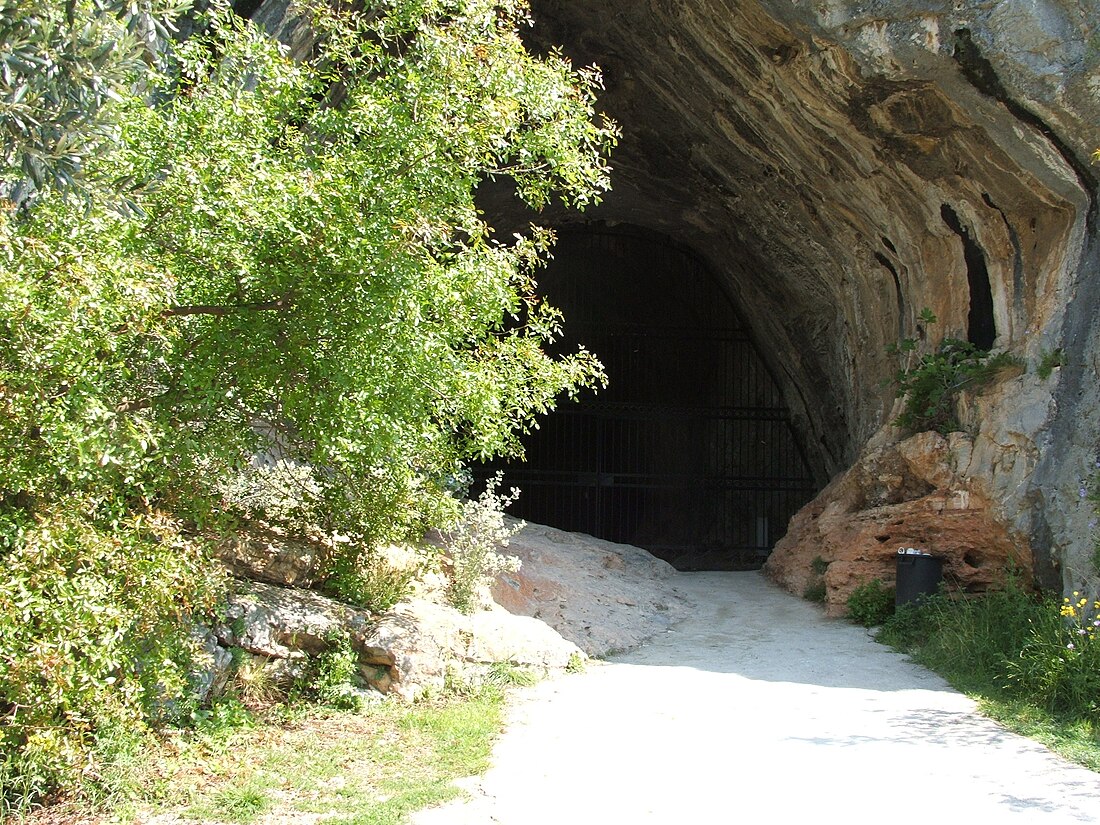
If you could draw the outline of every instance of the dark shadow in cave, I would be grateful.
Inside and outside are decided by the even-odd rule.
[[[946,204],[941,206],[941,214],[944,221],[960,238],[963,244],[969,289],[969,304],[967,338],[970,343],[983,350],[991,349],[997,336],[991,287],[985,256],[981,248],[971,236],[970,232],[961,222],[956,212]]]
[[[565,401],[525,440],[527,462],[502,465],[506,483],[523,491],[511,514],[531,521],[643,547],[682,570],[759,568],[794,512],[811,498],[816,488],[780,392],[718,280],[692,252],[659,235],[639,229],[591,224],[561,231],[552,262],[540,278],[540,292],[564,313],[566,338],[558,344],[567,352],[582,343],[602,359],[611,382],[606,390],[585,393],[578,403]]]

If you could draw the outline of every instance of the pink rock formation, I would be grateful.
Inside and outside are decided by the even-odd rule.
[[[916,547],[944,559],[944,581],[947,592],[977,593],[1002,584],[1007,571],[1015,568],[1027,579],[1033,562],[1027,538],[1010,531],[999,518],[978,482],[957,472],[957,452],[966,440],[960,433],[950,441],[937,433],[927,431],[895,444],[866,452],[850,470],[838,477],[792,518],[786,536],[778,543],[764,568],[767,576],[799,596],[823,582],[828,615],[844,615],[849,594],[859,585],[877,577],[889,586],[895,582],[898,547]]]

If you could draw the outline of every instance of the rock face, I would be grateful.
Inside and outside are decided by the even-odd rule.
[[[215,634],[223,645],[240,648],[253,654],[279,659],[298,659],[324,651],[329,645],[328,637],[335,633],[347,633],[353,638],[363,638],[372,622],[369,614],[346,606],[313,591],[297,588],[278,587],[257,582],[244,584],[230,597],[223,624],[215,628]]]
[[[1095,463],[1100,422],[1100,241],[1097,228],[1098,173],[1088,156],[1100,143],[1100,10],[1091,0],[819,0],[532,0],[534,48],[561,45],[577,64],[599,63],[607,81],[599,103],[624,129],[615,158],[614,191],[583,219],[628,224],[669,237],[699,254],[735,301],[784,396],[820,485],[855,463],[870,441],[875,449],[904,435],[889,429],[893,396],[888,382],[905,358],[887,354],[887,345],[912,337],[924,353],[949,336],[1012,351],[1029,364],[1030,374],[971,405],[984,417],[970,432],[974,442],[966,479],[987,491],[990,516],[1008,533],[1028,538],[1042,582],[1071,588],[1097,576],[1089,565],[1089,514],[1077,505],[1077,489]],[[504,237],[530,220],[505,193],[486,192],[486,210]],[[283,0],[247,4],[259,20],[296,43],[301,35]],[[1064,366],[1040,382],[1033,372],[1042,354],[1062,349]],[[543,224],[581,221],[563,209],[537,216]],[[925,307],[939,319],[933,326],[920,320]]]
[[[540,525],[529,524],[511,540],[506,551],[522,560],[519,572],[500,575],[491,590],[495,601],[512,613],[540,619],[591,656],[600,657],[634,647],[686,616],[688,603],[672,583],[675,568],[638,547],[614,543],[577,533],[570,533]]]
[[[974,442],[962,432],[946,438],[936,433],[924,433],[892,445],[868,451],[850,470],[836,479],[815,500],[792,519],[787,535],[780,541],[764,568],[768,576],[793,592],[803,594],[823,583],[825,604],[829,615],[844,615],[848,596],[857,586],[876,578],[891,586],[894,582],[898,547],[918,547],[944,560],[944,580],[947,591],[978,592],[1003,584],[1007,571],[1014,568],[1025,580],[1029,577],[1031,554],[1026,536],[1005,529],[981,481],[965,476],[973,452]]]
[[[535,42],[562,45],[576,62],[602,65],[607,83],[600,104],[625,130],[615,157],[614,191],[586,219],[631,223],[671,237],[700,253],[733,295],[783,390],[821,484],[853,464],[869,442],[904,437],[890,429],[893,375],[905,357],[887,355],[887,345],[911,337],[925,353],[949,336],[1015,352],[1029,365],[1030,374],[980,405],[986,435],[1012,431],[1011,441],[977,443],[967,474],[986,483],[1001,527],[1025,534],[1036,552],[1043,582],[1069,586],[1089,575],[1087,518],[1075,501],[1080,481],[1093,467],[1100,428],[1100,337],[1096,170],[1088,157],[1100,144],[1100,50],[1089,44],[1100,26],[1100,6],[1075,0],[801,2],[780,0],[535,0]],[[1034,378],[1041,354],[1065,351],[1065,365],[1044,382]],[[578,220],[558,212],[539,218],[547,223]],[[939,319],[931,326],[920,319],[925,307]]]
[[[281,531],[259,525],[254,525],[220,538],[216,545],[219,557],[231,573],[240,577],[276,585],[303,587],[310,587],[316,582],[320,560],[324,549],[318,542],[288,535]]]
[[[451,675],[476,682],[492,665],[502,663],[531,668],[541,672],[560,671],[585,655],[545,623],[528,617],[512,615],[498,606],[466,616],[443,604],[420,597],[401,602],[383,616],[373,616],[309,590],[254,582],[243,583],[229,601],[224,622],[201,639],[209,669],[198,677],[203,696],[224,688],[236,665],[231,649],[247,655],[253,667],[266,668],[274,681],[286,681],[302,674],[306,660],[331,648],[334,635],[346,636],[357,653],[363,683],[383,693],[394,693],[410,701],[426,690],[440,690]]]

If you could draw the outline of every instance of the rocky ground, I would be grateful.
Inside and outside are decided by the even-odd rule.
[[[298,544],[273,535],[233,549],[226,559],[230,569],[249,576],[240,580],[223,623],[210,629],[205,639],[210,666],[206,679],[208,689],[217,692],[244,658],[280,678],[293,675],[308,658],[326,649],[333,634],[347,635],[358,654],[360,674],[371,689],[413,700],[426,690],[440,690],[452,675],[474,682],[500,661],[548,673],[633,648],[687,616],[689,604],[675,582],[675,569],[641,549],[529,523],[514,537],[506,551],[522,561],[518,572],[499,575],[485,608],[466,616],[448,605],[438,576],[421,583],[414,594],[380,616],[357,610],[295,584],[309,580],[309,558]]]

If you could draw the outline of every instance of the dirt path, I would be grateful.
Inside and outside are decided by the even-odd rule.
[[[814,606],[778,590],[757,573],[702,573],[678,575],[677,586],[698,605],[693,616],[636,651],[521,692],[513,706],[510,725],[494,751],[494,767],[472,788],[473,800],[420,813],[415,825],[706,823],[823,821],[850,823],[974,823],[1100,823],[1100,775],[1064,762],[1036,743],[1009,733],[973,711],[973,704],[934,675],[874,642],[864,630],[841,621],[824,619]]]

